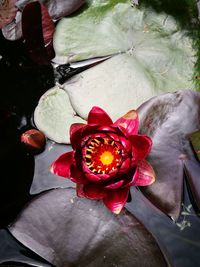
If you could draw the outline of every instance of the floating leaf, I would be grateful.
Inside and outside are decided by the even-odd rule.
[[[54,57],[54,53],[52,45],[52,42],[54,30],[54,24],[47,11],[45,7],[36,1],[27,5],[24,9],[22,15],[22,29],[23,37],[25,40],[25,44],[30,57],[35,62],[41,64],[49,64],[50,60]]]
[[[170,73],[171,78],[163,79],[160,80],[158,75],[157,79],[152,79],[151,75],[149,75],[149,71],[144,68],[141,64],[138,64],[138,60],[133,57],[131,57],[127,54],[114,56],[110,59],[71,78],[65,83],[64,88],[67,92],[74,110],[82,117],[86,119],[89,111],[94,105],[99,106],[106,110],[111,116],[113,120],[115,120],[123,115],[129,110],[136,108],[151,97],[160,93],[163,91],[176,91],[180,85],[180,88],[185,88],[187,83],[182,76],[177,76],[176,70],[171,67],[172,74]],[[159,64],[155,63],[156,68]]]
[[[44,133],[48,138],[58,143],[70,143],[69,128],[72,123],[84,123],[85,121],[76,115],[70,103],[67,93],[61,89],[56,86],[48,91],[43,95],[39,101],[38,105],[35,110],[34,115],[34,121],[38,129]]]
[[[123,0],[119,1],[114,0],[103,2],[98,0],[96,1],[90,1],[89,6],[75,16],[64,18],[57,24],[54,39],[54,47],[56,55],[54,60],[60,63],[66,61],[72,62],[105,55],[116,54],[112,58],[78,75],[67,82],[65,88],[69,95],[73,107],[80,116],[86,119],[89,110],[95,105],[100,106],[106,110],[114,119],[124,114],[130,109],[136,108],[145,101],[151,97],[163,92],[175,91],[179,89],[194,88],[193,82],[195,57],[196,51],[192,48],[193,42],[187,30],[181,30],[178,22],[171,16],[164,13],[158,14],[148,8],[131,6],[130,1]],[[109,104],[112,98],[112,105]]]
[[[163,78],[169,71],[174,64],[178,74],[179,68],[184,61],[192,64],[194,53],[192,49],[192,42],[188,35],[187,31],[181,30],[177,21],[172,17],[164,13],[158,14],[149,9],[144,7],[139,9],[131,5],[130,1],[126,0],[114,0],[110,1],[92,0],[87,2],[89,7],[84,10],[75,16],[64,18],[57,24],[54,40],[54,46],[57,58],[65,56],[66,60],[75,61],[100,56],[104,56],[110,54],[129,51],[131,56],[135,58],[150,71],[150,66],[155,65],[152,72],[156,74],[163,73]],[[188,67],[186,73],[190,70]]]
[[[140,189],[150,201],[164,212],[176,220],[179,217],[182,200],[183,188],[183,178],[186,176],[194,201],[200,210],[200,182],[199,178],[200,170],[200,165],[195,156],[189,141],[188,135],[200,128],[200,93],[188,90],[160,95],[153,98],[146,102],[138,109],[140,122],[140,133],[149,135],[153,141],[153,146],[148,160],[154,168],[157,178],[155,183],[151,185]]]
[[[31,202],[27,206],[9,229],[11,232],[19,241],[55,266],[60,267],[73,265],[74,266],[102,266],[106,267],[113,266],[121,266],[125,267],[136,266],[144,267],[145,266],[153,267],[157,266],[161,267],[168,266],[160,250],[156,244],[154,239],[139,221],[135,217],[124,211],[121,215],[115,216],[105,208],[101,202],[78,198],[74,189],[56,189],[44,193],[37,197]]]
[[[1,0],[0,3],[0,28],[1,28],[10,23],[14,18],[17,11],[17,7],[16,9],[15,4],[16,0]]]

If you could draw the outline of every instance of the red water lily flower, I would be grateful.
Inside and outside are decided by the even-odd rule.
[[[138,128],[139,124],[137,112],[133,110],[129,112],[119,119],[114,123],[105,111],[98,107],[93,107],[89,114],[87,124],[83,124],[77,123],[72,125],[70,129],[70,137],[73,150],[62,155],[55,161],[52,164],[50,169],[54,174],[68,178],[77,184],[77,196],[98,200],[102,199],[105,205],[114,213],[118,214],[124,206],[127,200],[129,192],[131,186],[145,186],[149,185],[155,181],[155,174],[152,167],[144,158],[149,154],[152,144],[151,140],[147,135],[138,135]]]

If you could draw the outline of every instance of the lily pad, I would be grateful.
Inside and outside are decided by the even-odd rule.
[[[200,129],[200,93],[189,90],[185,90],[161,95],[153,98],[146,102],[138,108],[140,123],[140,133],[149,135],[153,141],[153,146],[148,160],[154,168],[157,178],[155,183],[146,187],[140,189],[151,202],[165,213],[169,215],[172,219],[176,220],[180,213],[183,191],[183,186],[184,176],[186,179],[191,193],[194,206],[200,208],[200,182],[199,178],[200,170],[200,165],[191,146],[189,138],[190,134]]]
[[[160,61],[158,68],[158,73],[163,71],[168,72],[173,61],[175,68],[179,69],[184,60],[191,64],[190,67],[192,67],[194,52],[192,48],[192,41],[188,36],[188,32],[181,29],[177,21],[172,17],[164,13],[158,14],[149,8],[144,8],[139,9],[131,5],[131,2],[127,0],[113,0],[107,1],[95,0],[89,0],[87,8],[75,16],[61,19],[56,28],[54,39],[54,47],[57,57],[65,57],[65,61],[74,61],[117,53],[131,51],[130,56],[139,59],[140,63],[150,71],[150,66]],[[164,70],[160,71],[161,66]]]
[[[86,267],[99,266],[109,267],[110,266],[119,266],[128,267],[132,266],[139,267],[154,266],[165,267],[169,266],[166,262],[163,255],[152,236],[136,218],[125,211],[118,216],[113,215],[103,206],[101,202],[78,198],[74,189],[56,189],[44,193],[36,197],[33,201],[28,204],[13,224],[8,228],[11,232],[20,242],[57,267],[70,266],[82,266]]]
[[[96,66],[85,71],[73,77],[65,83],[64,88],[67,92],[74,110],[82,117],[86,119],[89,111],[94,105],[99,106],[107,111],[111,117],[115,120],[125,114],[128,110],[135,109],[145,101],[163,91],[174,91],[179,89],[177,88],[185,88],[187,83],[180,70],[176,69],[173,63],[174,61],[173,54],[170,54],[171,62],[168,67],[168,73],[162,74],[163,70],[161,60],[155,55],[154,60],[150,55],[146,57],[152,60],[150,61],[151,67],[148,69],[141,64],[138,59],[128,54],[121,54],[113,57]],[[168,60],[166,55],[163,55],[166,61]],[[192,86],[188,80],[188,84]]]
[[[72,123],[84,123],[85,121],[76,115],[70,103],[67,93],[63,90],[56,86],[49,90],[41,97],[37,106],[34,113],[34,120],[35,124],[39,130],[43,132],[48,138],[58,143],[70,143],[69,128]]]
[[[193,82],[195,63],[197,61],[196,52],[193,46],[193,41],[187,30],[183,30],[175,18],[167,14],[163,13],[158,14],[150,8],[143,7],[139,8],[131,5],[130,1],[124,0],[100,1],[88,1],[88,8],[84,9],[75,16],[64,18],[57,24],[53,41],[56,55],[55,62],[71,62],[108,55],[115,54],[115,56],[75,77],[67,82],[65,88],[69,94],[70,100],[76,112],[82,117],[86,119],[88,112],[93,105],[98,105],[108,111],[111,116],[115,119],[125,113],[130,109],[136,108],[145,101],[151,97],[163,92],[175,91],[179,89],[195,88],[195,83]]]

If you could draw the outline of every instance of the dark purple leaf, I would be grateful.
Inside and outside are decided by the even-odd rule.
[[[101,202],[78,198],[74,189],[55,189],[42,194],[29,203],[19,216],[13,225],[9,228],[12,234],[21,242],[26,246],[53,264],[58,267],[69,266],[105,266],[119,266],[128,267],[133,266],[138,267],[147,266],[158,267],[168,266],[159,248],[156,244],[153,238],[140,222],[127,212],[123,210],[122,214],[115,216],[105,208]]]
[[[79,9],[86,1],[84,0],[46,0],[42,0],[43,3],[47,8],[50,15],[53,19],[59,19],[65,16],[67,16]]]
[[[0,229],[0,266],[7,267],[23,267],[27,266],[48,267],[53,267],[43,259],[41,258],[36,254],[21,244],[13,237],[7,229]]]
[[[199,178],[200,170],[200,163],[197,161],[191,146],[188,135],[197,130],[200,129],[200,93],[188,90],[169,93],[158,96],[151,99],[138,108],[140,123],[140,133],[149,135],[153,141],[153,147],[149,157],[149,161],[154,168],[157,176],[157,179],[155,183],[141,189],[147,198],[156,206],[175,220],[178,218],[180,212],[183,190],[183,179],[185,174],[195,202],[200,210],[200,182]]]
[[[47,11],[45,7],[38,2],[34,2],[27,5],[24,9],[22,15],[22,29],[23,37],[25,40],[25,44],[29,55],[32,60],[37,63],[42,64],[49,64],[50,61],[54,56],[53,44],[52,44],[54,29],[54,24]]]

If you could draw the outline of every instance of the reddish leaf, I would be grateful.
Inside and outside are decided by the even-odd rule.
[[[89,200],[76,197],[75,190],[69,189],[57,189],[48,191],[36,197],[33,201],[28,204],[14,223],[9,229],[14,236],[23,244],[45,259],[53,265],[58,267],[69,266],[92,266],[103,267],[119,266],[128,267],[132,266],[143,267],[167,267],[168,265],[153,237],[137,219],[129,213],[124,210],[117,216],[114,215],[104,207],[100,201]]]
[[[183,182],[184,174],[186,175],[193,197],[200,210],[200,186],[199,181],[200,165],[197,161],[193,150],[189,141],[188,135],[200,129],[200,93],[188,90],[173,93],[163,94],[157,97],[152,98],[141,106],[138,111],[140,120],[140,131],[142,134],[146,134],[152,138],[153,146],[148,160],[153,167],[156,173],[156,181],[151,185],[140,189],[151,202],[171,217],[176,220],[180,213],[183,191]]]
[[[31,59],[35,62],[39,64],[49,64],[51,59],[54,57],[54,52],[52,44],[53,35],[54,31],[54,24],[45,7],[38,2],[34,2],[27,5],[24,9],[22,15],[22,29],[23,35],[28,53]]]

